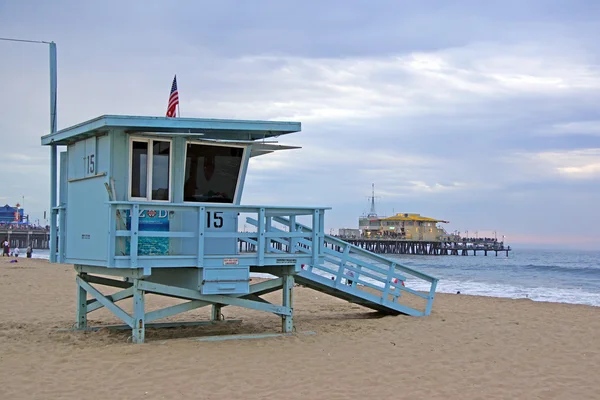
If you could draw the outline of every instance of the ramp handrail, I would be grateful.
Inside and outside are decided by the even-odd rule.
[[[410,293],[427,301],[425,309],[422,315],[428,315],[431,310],[438,279],[397,263],[397,262],[368,251],[329,235],[323,234],[322,244],[317,242],[317,247],[321,248],[324,260],[329,263],[313,264],[305,266],[307,271],[321,275],[332,275],[334,282],[334,286],[340,288],[349,283],[351,288],[356,289],[358,283],[363,286],[382,291],[381,298],[382,305],[388,302],[388,295],[392,296],[392,303],[396,303],[403,292]],[[312,232],[311,228],[283,217],[275,216],[273,220],[295,231]],[[429,282],[429,290],[423,293],[406,286],[406,275]],[[314,252],[314,247],[310,240],[302,238],[297,238],[298,252]],[[247,218],[248,223],[255,225],[257,221]],[[271,227],[271,231],[278,231],[276,227]],[[360,296],[359,291],[352,291],[356,294]],[[341,251],[336,250],[337,246]]]

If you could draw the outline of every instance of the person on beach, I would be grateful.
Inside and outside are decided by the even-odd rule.
[[[2,243],[3,251],[3,256],[5,256],[9,257],[10,255],[10,250],[9,243],[7,239],[4,239],[6,240]]]
[[[27,258],[31,258],[32,256],[32,246],[30,245],[29,244],[26,250],[26,256]]]
[[[13,251],[13,255],[16,259],[18,257],[20,252],[18,247],[15,247]]]

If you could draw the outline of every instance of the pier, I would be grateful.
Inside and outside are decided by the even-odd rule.
[[[499,242],[493,239],[488,240],[480,239],[469,239],[454,241],[428,241],[399,239],[352,237],[338,237],[344,241],[368,251],[379,254],[398,254],[421,255],[456,255],[467,256],[471,254],[475,257],[478,253],[486,256],[492,252],[496,257],[500,253],[504,253],[507,257],[511,250],[510,246],[505,246],[503,242]]]
[[[33,249],[49,249],[49,241],[50,233],[47,229],[40,227],[41,228],[28,227],[21,225],[17,228],[9,227],[4,226],[0,227],[0,240],[4,240],[6,238],[9,242],[11,248],[17,247],[24,248],[31,245]]]

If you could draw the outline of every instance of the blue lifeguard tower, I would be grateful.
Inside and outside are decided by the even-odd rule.
[[[56,146],[67,146],[67,150],[60,153],[59,163],[51,163],[51,202],[58,205],[51,212],[51,262],[74,264],[77,275],[77,328],[87,329],[87,314],[104,306],[131,328],[133,343],[144,342],[145,328],[155,321],[204,306],[212,306],[211,319],[219,321],[222,307],[233,305],[273,313],[281,317],[283,333],[293,330],[293,291],[295,283],[386,313],[422,316],[430,313],[438,280],[324,233],[325,207],[241,205],[242,192],[250,158],[293,147],[279,145],[274,138],[301,130],[301,123],[105,115],[42,137],[42,145],[54,146],[51,153],[56,158]],[[182,299],[187,301],[164,309],[146,312],[144,298],[146,293]],[[282,305],[272,304],[259,296],[283,289]],[[275,278],[250,285],[250,272],[272,274]],[[129,315],[117,302],[133,297],[133,311]],[[121,289],[111,294],[102,293],[97,284]],[[253,227],[248,231],[239,228],[245,225]]]

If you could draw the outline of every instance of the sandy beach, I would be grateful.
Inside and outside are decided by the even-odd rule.
[[[210,327],[147,329],[147,344],[135,345],[128,343],[129,332],[103,329],[96,332],[58,332],[72,327],[75,319],[75,273],[72,266],[20,258],[18,263],[9,263],[5,257],[0,262],[0,399],[358,399],[381,398],[446,399],[600,399],[600,308],[595,307],[460,295],[437,295],[432,315],[428,317],[383,316],[358,306],[300,287],[295,290],[295,323],[298,334],[288,337],[210,342],[193,340],[201,336],[280,332],[280,319],[273,315],[232,307],[222,309],[226,319],[243,321]],[[120,323],[105,309],[89,314],[90,325]],[[207,320],[209,309],[199,309],[170,320]],[[177,301],[148,295],[148,309],[173,304]],[[266,298],[279,301],[280,293],[274,293]],[[130,303],[122,302],[124,309],[130,310]]]

